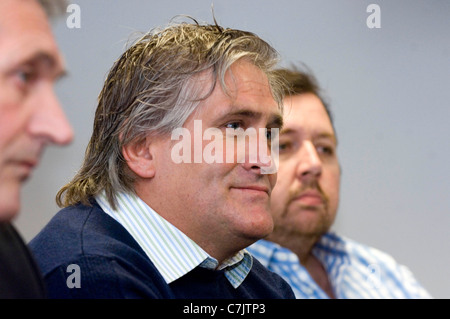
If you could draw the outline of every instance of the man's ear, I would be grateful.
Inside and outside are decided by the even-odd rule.
[[[146,139],[136,142],[132,142],[122,147],[122,153],[130,169],[141,178],[153,178],[155,174],[154,158],[151,149],[152,151],[150,140],[149,138],[144,138]]]

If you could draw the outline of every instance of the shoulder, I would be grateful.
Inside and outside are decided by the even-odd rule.
[[[72,261],[76,261],[85,256],[97,256],[109,258],[119,258],[125,255],[129,258],[137,258],[143,255],[143,251],[127,231],[117,222],[108,215],[107,216],[95,202],[92,206],[86,206],[81,204],[65,208],[59,211],[39,233],[30,241],[29,246],[44,274],[48,273],[60,265],[66,265]]]
[[[130,234],[118,222],[102,211],[95,202],[93,206],[78,205],[60,210],[54,217],[30,243],[30,247],[43,273],[48,290],[50,298],[161,298],[170,296],[167,285],[153,264]]]
[[[367,265],[374,264],[383,265],[384,267],[393,268],[400,266],[400,265],[391,254],[374,247],[354,240],[346,237],[340,236],[340,240],[345,244],[345,250],[346,252],[352,260],[361,262]]]
[[[162,298],[172,298],[172,293],[164,280],[154,266],[150,263],[144,267],[125,262],[123,260],[104,256],[88,256],[86,255],[72,261],[70,265],[60,265],[44,276],[49,298],[64,299],[130,299],[149,298],[153,299]]]
[[[345,242],[346,252],[352,266],[352,269],[356,271],[357,269],[368,276],[372,281],[375,280],[372,284],[376,286],[385,287],[389,288],[389,293],[396,297],[403,298],[430,298],[429,294],[418,281],[412,272],[409,267],[399,262],[390,254],[377,248],[371,246],[345,237],[340,237],[343,242]]]
[[[48,273],[44,277],[47,287],[49,298],[66,299],[128,299],[149,298],[153,299],[160,298],[172,298],[172,293],[162,277],[150,261],[144,265],[140,265],[117,258],[95,255],[84,255],[75,260],[60,265]]]

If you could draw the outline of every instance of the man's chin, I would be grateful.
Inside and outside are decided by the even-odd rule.
[[[15,218],[18,214],[20,210],[20,183],[15,185],[7,185],[5,184],[0,187],[0,222],[10,221]]]
[[[251,241],[250,245],[251,244],[261,239],[264,239],[268,237],[273,231],[274,227],[273,222],[270,222],[263,227],[261,226],[257,228],[256,227],[252,229],[248,232],[246,234],[246,238]]]

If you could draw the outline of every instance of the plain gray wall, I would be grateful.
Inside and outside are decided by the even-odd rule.
[[[174,15],[187,14],[212,24],[211,3],[214,2],[215,17],[222,26],[250,30],[268,41],[280,52],[284,64],[303,62],[311,67],[327,94],[335,120],[339,143],[339,154],[343,170],[340,208],[335,227],[340,233],[385,251],[410,268],[422,284],[437,298],[450,298],[450,238],[448,229],[450,225],[450,101],[450,0],[381,0],[377,1],[355,0],[279,0],[275,1],[251,0],[179,0],[175,1],[123,0],[74,0],[81,10],[81,27],[72,29],[67,26],[65,17],[54,24],[55,36],[66,58],[69,74],[57,87],[57,92],[74,127],[76,138],[68,148],[51,147],[45,152],[42,163],[24,189],[22,211],[15,223],[28,242],[58,210],[53,198],[59,188],[71,178],[79,167],[91,132],[97,97],[109,68],[122,52],[132,31],[146,31],[154,27],[167,24]],[[381,11],[381,28],[368,28],[366,21],[370,13],[365,11],[370,3],[379,4]]]

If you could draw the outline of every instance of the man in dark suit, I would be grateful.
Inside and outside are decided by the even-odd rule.
[[[73,132],[57,100],[53,90],[54,83],[64,71],[63,61],[52,34],[48,20],[50,14],[55,6],[62,5],[61,1],[11,0],[1,0],[0,5],[0,298],[41,298],[46,296],[40,273],[24,242],[11,223],[20,210],[20,191],[23,184],[29,177],[36,166],[45,147],[50,144],[64,145],[69,143],[72,139]]]

